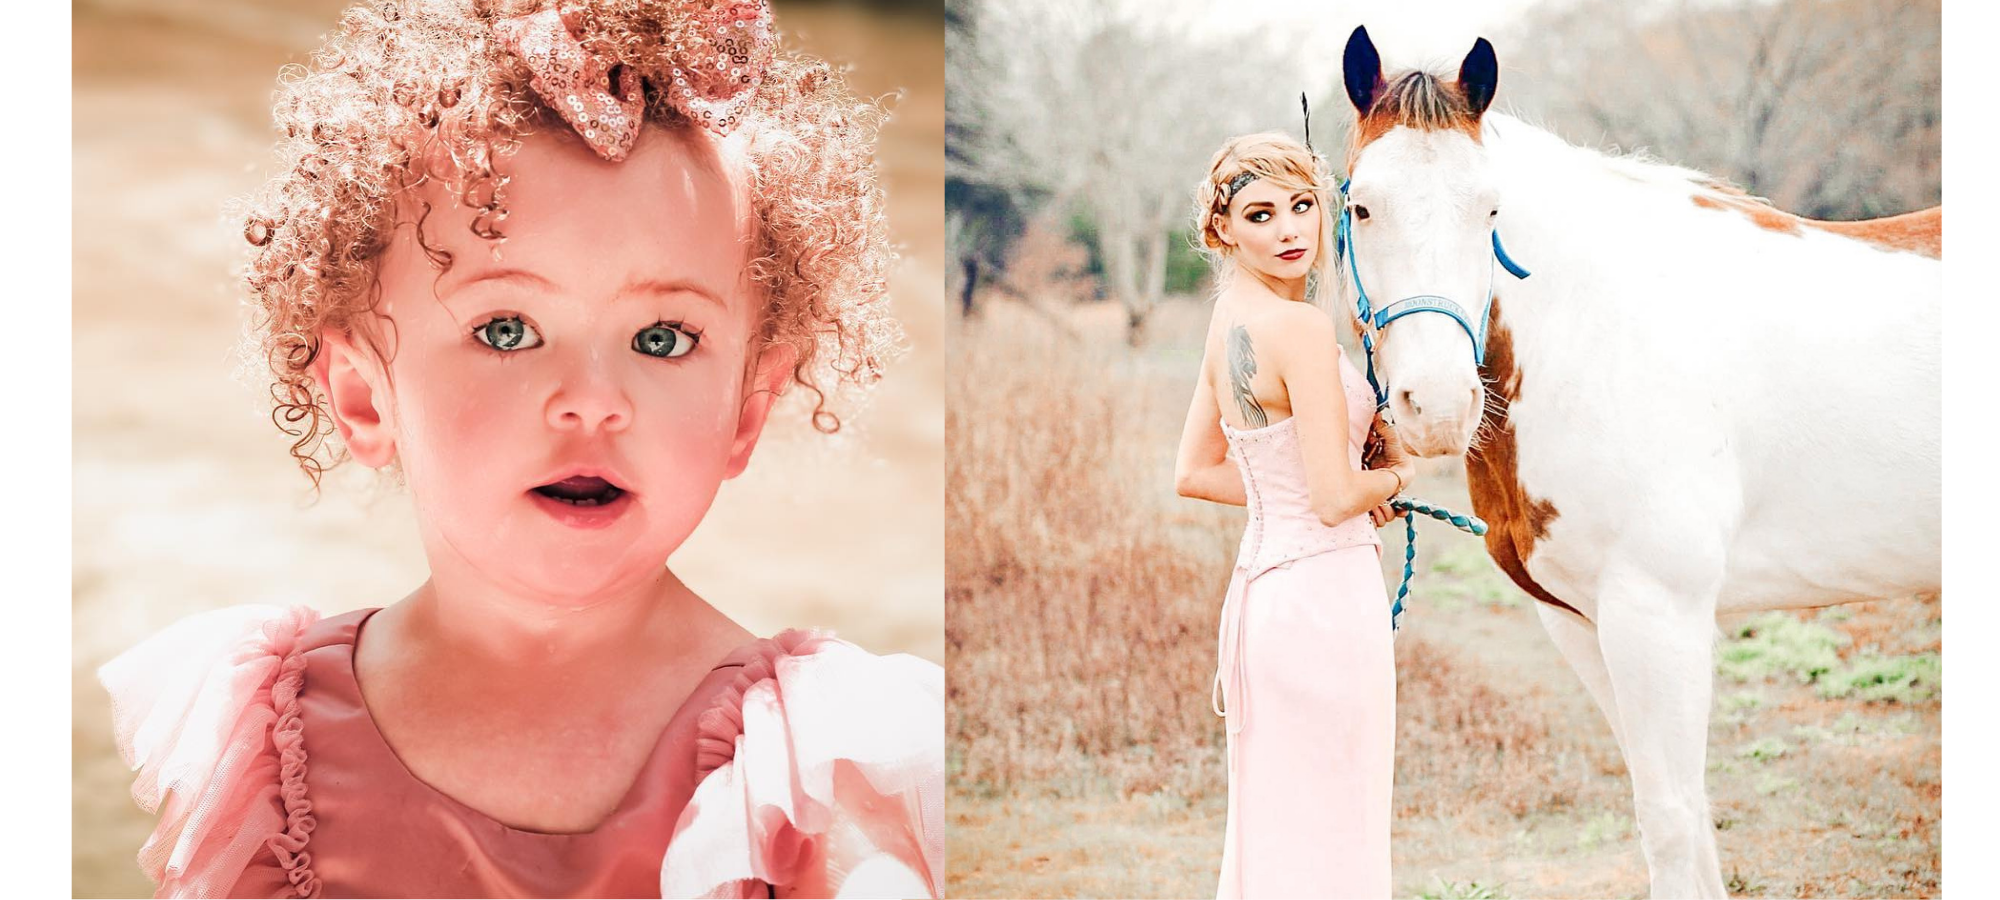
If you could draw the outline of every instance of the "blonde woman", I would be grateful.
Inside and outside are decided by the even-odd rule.
[[[1395,685],[1390,612],[1375,529],[1395,515],[1385,504],[1405,487],[1414,473],[1391,429],[1379,427],[1367,382],[1338,346],[1333,319],[1308,301],[1308,276],[1329,268],[1329,177],[1312,151],[1285,135],[1266,132],[1232,139],[1216,154],[1196,194],[1196,226],[1218,272],[1218,289],[1198,380],[1177,455],[1176,486],[1182,496],[1247,507],[1250,515],[1223,608],[1214,702],[1226,721],[1230,781],[1219,898],[1273,896],[1386,897],[1390,892],[1389,824],[1393,762]],[[1372,429],[1381,442],[1377,469],[1362,466],[1363,449]]]

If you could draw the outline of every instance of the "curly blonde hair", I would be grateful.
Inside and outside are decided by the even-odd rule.
[[[1198,248],[1218,270],[1233,259],[1233,248],[1222,240],[1217,226],[1227,218],[1232,198],[1231,183],[1245,173],[1292,191],[1312,191],[1322,213],[1322,237],[1329,233],[1331,186],[1328,163],[1297,140],[1281,132],[1263,132],[1230,138],[1212,158],[1206,175],[1196,186],[1193,199],[1193,225],[1199,241]],[[1323,277],[1331,264],[1331,249],[1322,242],[1313,269]]]
[[[452,259],[422,237],[429,205],[405,192],[430,179],[444,182],[477,214],[469,230],[484,241],[503,241],[507,180],[493,165],[539,127],[563,134],[569,128],[530,88],[531,72],[493,39],[495,21],[549,8],[552,0],[407,0],[351,6],[308,65],[281,69],[274,107],[281,171],[241,207],[251,258],[243,275],[252,308],[249,342],[271,377],[272,422],[294,441],[290,452],[317,489],[323,473],[346,457],[325,439],[334,431],[330,408],[311,371],[325,329],[356,335],[380,352],[369,325],[380,300],[376,266],[392,235],[399,202],[417,207],[417,240],[436,266],[448,269]],[[849,91],[840,75],[824,61],[780,50],[739,124],[742,174],[756,223],[749,273],[764,295],[762,346],[789,345],[797,354],[790,380],[810,392],[812,424],[822,432],[838,431],[841,419],[826,407],[829,393],[842,386],[866,387],[900,346],[901,330],[885,308],[886,273],[893,260],[873,153],[883,110]],[[645,122],[673,128],[692,128],[655,86],[672,84],[671,63],[662,50],[690,10],[719,0],[600,0],[563,4],[584,46],[601,59],[631,68],[645,80]]]

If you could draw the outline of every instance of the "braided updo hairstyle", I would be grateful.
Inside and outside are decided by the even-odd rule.
[[[1222,269],[1233,257],[1233,249],[1222,240],[1217,226],[1228,217],[1232,199],[1231,183],[1246,173],[1258,181],[1269,181],[1289,191],[1313,191],[1322,215],[1322,237],[1314,270],[1324,273],[1331,264],[1330,230],[1332,194],[1326,162],[1294,138],[1280,132],[1263,132],[1230,138],[1212,158],[1206,176],[1197,184],[1193,200],[1193,223],[1201,251],[1215,268]]]
[[[450,268],[450,255],[425,242],[422,223],[429,206],[406,192],[427,180],[449,185],[476,215],[470,230],[486,242],[505,240],[506,180],[494,167],[531,131],[548,131],[580,141],[530,87],[531,72],[494,39],[494,21],[549,8],[552,0],[405,0],[351,6],[308,64],[281,69],[274,107],[280,172],[243,205],[244,236],[253,249],[243,276],[252,310],[248,348],[270,372],[273,422],[292,439],[291,453],[317,489],[323,472],[346,458],[344,449],[327,447],[334,426],[328,403],[311,373],[323,328],[354,335],[381,351],[370,325],[380,298],[375,276],[400,203],[418,208],[418,242],[439,268]],[[790,380],[810,392],[812,423],[824,433],[838,430],[841,420],[826,407],[829,391],[872,384],[900,342],[901,330],[885,308],[886,273],[893,260],[873,156],[881,107],[854,96],[827,62],[780,49],[730,140],[741,144],[740,168],[756,224],[749,273],[765,304],[757,347],[788,344],[797,354]],[[600,0],[563,5],[581,43],[600,59],[628,67],[645,79],[644,121],[672,128],[694,127],[668,105],[659,86],[673,84],[666,49],[689,11],[720,0]]]

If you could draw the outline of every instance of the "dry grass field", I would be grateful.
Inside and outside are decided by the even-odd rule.
[[[72,885],[78,897],[151,895],[134,858],[152,823],[128,795],[131,781],[111,746],[109,703],[91,673],[111,656],[183,615],[242,602],[306,602],[329,614],[397,600],[426,577],[408,498],[353,466],[335,472],[317,505],[258,402],[263,387],[232,381],[240,312],[230,273],[243,247],[241,223],[223,219],[222,204],[258,185],[269,162],[269,97],[280,65],[303,60],[345,5],[341,0],[79,0],[74,6],[74,269],[73,768]],[[884,96],[902,89],[880,147],[893,234],[903,249],[890,289],[910,346],[848,430],[829,440],[810,430],[801,414],[775,420],[746,476],[725,485],[710,516],[672,562],[682,578],[753,631],[768,634],[791,625],[824,624],[876,652],[908,652],[943,661],[941,493],[944,348],[943,260],[943,54],[938,17],[780,1],[777,22],[800,46],[856,66],[850,76],[859,92]]]
[[[1102,305],[1048,311],[992,298],[977,317],[956,324],[947,408],[947,628],[952,790],[949,897],[1196,897],[1214,893],[1224,821],[1223,729],[1208,707],[1217,618],[1243,513],[1174,496],[1171,461],[1195,370],[1207,305],[1176,301],[1157,314],[1141,351],[1124,349],[1119,311]],[[1527,598],[1493,567],[1476,539],[1435,524],[1421,529],[1418,579],[1398,642],[1399,718],[1393,854],[1398,897],[1643,897],[1648,889],[1624,770],[1608,727],[1543,633]],[[1725,880],[1741,896],[1935,897],[1939,882],[1941,609],[1936,601],[1899,600],[1722,622],[1708,778]],[[1415,494],[1460,509],[1470,508],[1457,464],[1438,460],[1421,474]],[[1386,531],[1385,577],[1400,571],[1401,524]]]

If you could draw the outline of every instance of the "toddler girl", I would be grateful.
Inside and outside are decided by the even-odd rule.
[[[824,634],[793,630],[759,641],[685,587],[664,564],[705,515],[721,481],[744,470],[774,402],[789,384],[808,391],[815,426],[837,429],[825,392],[873,380],[898,336],[881,303],[889,252],[872,154],[879,109],[852,96],[825,63],[777,51],[763,0],[608,0],[586,3],[418,0],[351,8],[309,65],[282,72],[276,106],[283,168],[244,215],[256,341],[271,371],[275,418],[312,483],[345,457],[396,473],[411,491],[432,578],[395,604],[323,619],[307,608],[235,607],[187,618],[102,667],[122,754],[138,772],[134,796],[162,819],[139,859],[164,896],[723,896],[938,895],[942,874],[942,670],[912,656],[876,657]]]

